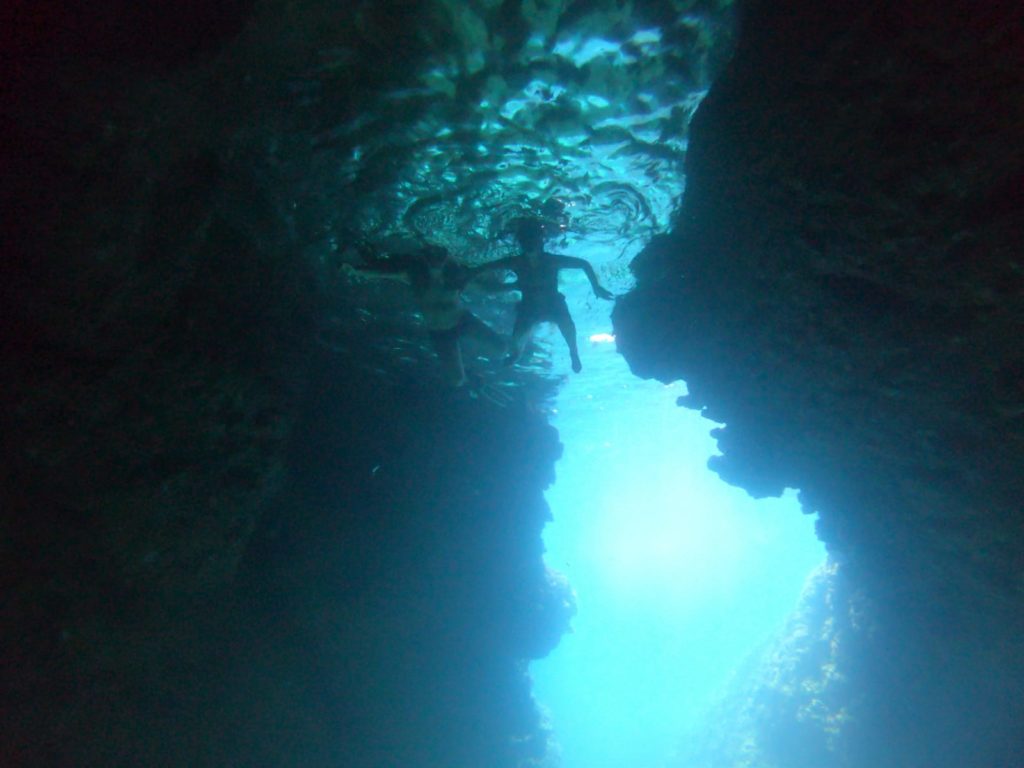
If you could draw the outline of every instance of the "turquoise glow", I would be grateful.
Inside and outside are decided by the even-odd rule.
[[[318,166],[324,186],[338,185],[338,227],[329,240],[345,260],[358,261],[357,254],[345,251],[346,233],[355,229],[380,249],[424,241],[441,245],[466,264],[481,264],[516,252],[508,225],[518,217],[554,209],[561,231],[545,244],[550,252],[582,257],[592,263],[603,286],[620,295],[633,285],[628,263],[652,237],[670,230],[684,189],[690,122],[727,50],[732,21],[730,2],[584,5],[568,3],[474,4],[457,1],[443,4],[444,33],[422,67],[365,107],[362,117],[331,127],[328,109],[316,136],[346,150],[345,158]],[[645,768],[664,765],[686,726],[745,653],[779,624],[796,602],[801,582],[824,553],[792,499],[756,504],[703,469],[715,450],[708,422],[673,405],[682,385],[668,389],[633,378],[610,340],[585,340],[611,331],[609,302],[596,298],[581,271],[565,270],[560,283],[580,332],[584,371],[572,376],[564,342],[545,328],[522,363],[533,374],[571,377],[560,393],[555,421],[566,448],[550,498],[555,521],[547,530],[548,563],[567,575],[579,595],[575,630],[546,662],[533,665],[539,699],[548,704],[567,768]],[[469,299],[473,308],[507,334],[512,326],[511,298],[484,295]],[[485,359],[468,365],[489,374]]]
[[[826,557],[813,532],[813,518],[801,514],[795,495],[757,501],[720,480],[704,466],[716,447],[708,432],[716,425],[674,404],[686,387],[639,381],[631,376],[612,344],[601,341],[584,346],[585,372],[563,386],[554,418],[566,450],[548,497],[554,518],[545,533],[548,565],[566,574],[577,593],[578,609],[572,632],[548,658],[531,665],[536,697],[547,710],[560,750],[562,768],[659,768],[667,766],[683,735],[736,667],[777,629],[796,605],[806,575]]]

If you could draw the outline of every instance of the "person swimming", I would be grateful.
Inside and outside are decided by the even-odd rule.
[[[557,326],[569,349],[573,371],[578,373],[582,370],[576,335],[576,327],[563,296],[558,289],[558,272],[563,269],[580,269],[584,271],[597,297],[611,300],[614,296],[600,285],[592,265],[584,259],[547,253],[543,250],[545,235],[543,222],[533,218],[521,218],[514,221],[514,232],[520,248],[520,254],[492,261],[471,269],[470,273],[474,277],[482,272],[494,270],[508,270],[516,272],[517,282],[509,285],[521,291],[522,297],[517,307],[512,339],[512,349],[505,363],[514,365],[522,354],[525,341],[536,325],[542,322],[552,322]]]
[[[412,253],[392,254],[385,258],[361,248],[363,263],[352,266],[357,270],[384,276],[395,276],[408,281],[416,298],[434,348],[440,360],[445,379],[455,387],[462,387],[467,380],[461,349],[461,338],[468,334],[474,336],[486,346],[500,354],[507,348],[507,340],[462,305],[461,293],[474,276],[471,270],[452,259],[446,249],[435,245],[428,245]]]

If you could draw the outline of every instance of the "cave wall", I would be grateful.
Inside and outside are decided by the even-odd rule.
[[[1024,270],[1020,255],[1024,178],[1024,41],[1020,6],[1001,3],[816,3],[793,1],[747,3],[735,55],[695,115],[687,164],[687,188],[675,232],[652,243],[633,263],[638,288],[619,302],[614,316],[619,347],[639,375],[686,380],[690,394],[681,402],[726,425],[717,432],[723,455],[711,464],[724,478],[762,496],[795,486],[847,579],[869,599],[877,628],[845,671],[859,682],[857,719],[849,725],[846,752],[833,758],[841,765],[1009,765],[1024,745],[1024,735],[1011,712],[1024,687],[1020,637],[1024,580],[1024,390],[1021,386]]]
[[[542,568],[540,532],[548,511],[542,497],[560,448],[554,431],[521,402],[507,407],[446,395],[432,369],[411,380],[391,377],[364,318],[338,294],[321,249],[331,191],[311,167],[310,141],[297,130],[286,84],[289,74],[316,63],[324,40],[370,39],[375,21],[367,5],[341,9],[327,3],[126,4],[5,4],[0,22],[8,71],[2,120],[4,260],[0,271],[0,553],[3,609],[0,637],[0,753],[10,766],[516,765],[545,747],[526,679],[525,659],[546,653],[564,629],[571,604]],[[370,57],[345,77],[389,77]],[[336,119],[359,113],[360,95],[352,90]]]
[[[544,754],[545,737],[530,694],[525,660],[546,655],[565,630],[573,609],[571,596],[543,567],[540,532],[549,515],[541,490],[554,480],[553,465],[561,449],[555,434],[540,415],[517,405],[506,408],[436,388],[360,379],[344,361],[333,360],[317,371],[291,457],[291,482],[256,537],[240,577],[245,623],[258,630],[244,642],[231,695],[237,697],[243,724],[238,754],[254,764],[325,765],[518,765]]]

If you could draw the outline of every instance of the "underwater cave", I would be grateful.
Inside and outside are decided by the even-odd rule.
[[[1024,8],[1011,2],[742,0],[269,0],[75,4],[52,0],[0,8],[3,258],[0,276],[1,766],[280,768],[1019,768],[1024,762],[1024,108]]]

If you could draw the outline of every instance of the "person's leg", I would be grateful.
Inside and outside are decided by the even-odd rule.
[[[446,382],[455,387],[461,387],[465,382],[465,373],[461,354],[458,343],[458,329],[453,329],[442,331],[432,331],[430,335],[441,364],[442,374]]]
[[[569,349],[571,360],[572,370],[577,373],[582,370],[582,365],[579,357],[577,341],[577,331],[566,304],[564,298],[561,298],[556,311],[556,315],[553,319],[556,323]]]
[[[531,313],[524,311],[521,303],[518,309],[513,331],[510,349],[509,353],[505,360],[505,365],[512,365],[516,363],[522,355],[525,342],[535,324],[535,320],[531,317]]]
[[[470,334],[483,343],[494,356],[498,356],[507,351],[509,345],[508,340],[475,315],[467,311],[460,325],[460,332],[464,334]]]
[[[582,370],[582,365],[579,357],[576,333],[576,327],[570,316],[567,315],[563,318],[559,319],[557,325],[568,346],[571,358],[572,370],[577,373]]]

